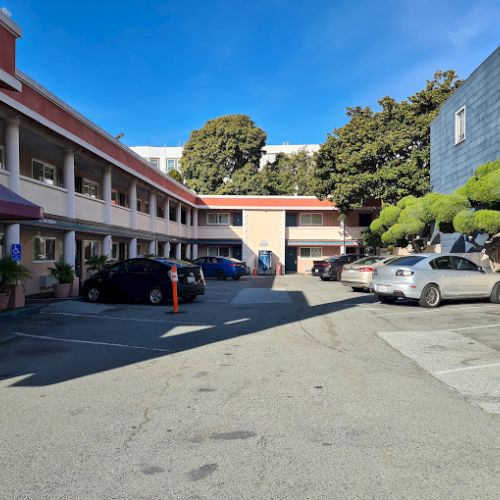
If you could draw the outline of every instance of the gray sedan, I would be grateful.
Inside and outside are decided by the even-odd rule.
[[[391,304],[401,297],[417,300],[422,307],[432,308],[439,306],[442,300],[454,300],[480,298],[490,298],[491,302],[500,303],[500,273],[494,273],[479,266],[464,257],[451,254],[415,254],[395,259],[381,267],[376,268],[373,273],[373,279],[370,285],[372,292],[376,294],[381,302]]]

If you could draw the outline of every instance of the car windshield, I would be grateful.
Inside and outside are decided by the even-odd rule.
[[[400,257],[393,260],[386,264],[389,266],[403,266],[410,267],[426,259],[426,257],[420,256],[407,256],[403,257]]]
[[[366,257],[355,261],[354,264],[358,265],[359,264],[372,264],[380,261],[383,260],[383,257],[379,257],[373,256],[371,257]]]
[[[170,258],[156,258],[155,260],[162,263],[172,266],[172,265],[185,267],[188,266],[193,266],[193,263],[186,261],[178,259]]]

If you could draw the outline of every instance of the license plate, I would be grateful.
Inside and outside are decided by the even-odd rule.
[[[377,285],[376,290],[377,291],[381,292],[386,293],[391,291],[391,287],[389,286],[381,285]]]
[[[355,273],[355,270],[351,269],[347,271],[350,273]]]
[[[194,276],[188,276],[187,278],[187,282],[190,284],[192,284],[196,282],[196,280]]]

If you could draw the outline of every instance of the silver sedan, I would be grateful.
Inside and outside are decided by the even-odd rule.
[[[432,308],[439,306],[442,300],[454,300],[480,298],[490,298],[491,302],[500,303],[500,273],[495,273],[478,266],[473,262],[463,257],[452,254],[415,254],[395,259],[381,267],[376,268],[373,273],[373,279],[370,285],[372,292],[376,294],[381,302],[391,304],[401,297],[417,300],[422,307]]]

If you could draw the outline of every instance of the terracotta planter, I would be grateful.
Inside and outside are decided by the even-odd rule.
[[[12,309],[23,307],[25,306],[25,292],[24,285],[10,285],[10,291],[8,307]]]
[[[66,283],[62,284],[60,283],[54,285],[54,296],[57,298],[65,298],[69,297],[70,292],[72,283]]]
[[[7,309],[9,301],[9,294],[7,293],[0,293],[0,310],[4,310]]]

